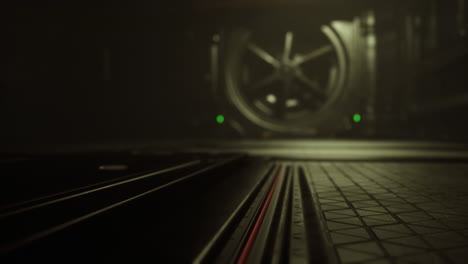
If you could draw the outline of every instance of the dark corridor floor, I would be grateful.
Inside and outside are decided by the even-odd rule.
[[[25,263],[42,260],[53,262],[98,262],[127,259],[136,262],[149,258],[156,261],[176,263],[459,263],[465,263],[468,256],[468,165],[466,152],[453,146],[449,149],[423,145],[412,145],[409,153],[402,144],[395,147],[367,145],[352,152],[349,144],[340,152],[340,148],[298,144],[292,149],[285,142],[273,146],[251,149],[241,144],[209,152],[196,147],[182,154],[162,152],[85,153],[70,155],[27,155],[3,156],[0,162],[0,203],[0,257],[3,263]],[[379,159],[363,158],[380,152]],[[345,158],[335,156],[339,153],[347,153]]]
[[[341,263],[465,263],[468,256],[468,165],[464,164],[430,163],[371,163],[307,163],[310,174],[310,183],[314,192],[314,200],[319,209],[327,241]]]

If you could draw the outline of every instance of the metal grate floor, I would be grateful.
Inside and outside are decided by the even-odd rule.
[[[465,263],[468,258],[468,162],[428,161],[320,161],[249,157],[245,156],[194,156],[174,160],[170,157],[130,158],[127,171],[101,171],[99,164],[121,164],[99,158],[55,158],[0,164],[6,177],[2,178],[5,201],[0,204],[0,263],[27,263],[41,259],[61,263],[70,256],[83,261],[133,259],[137,256],[161,261],[170,259],[172,263],[316,263],[344,264],[351,263],[450,263]],[[64,171],[68,172],[67,177],[61,177]],[[35,184],[40,179],[44,184]]]
[[[332,257],[332,262],[345,263],[465,263],[468,253],[468,179],[468,165],[456,164],[415,163],[343,162],[312,162],[304,164],[313,191],[314,201],[321,219],[324,236]]]

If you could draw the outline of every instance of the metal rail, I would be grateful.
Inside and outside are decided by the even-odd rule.
[[[86,220],[104,213],[110,210],[131,202],[135,200],[177,184],[183,182],[214,169],[224,166],[240,159],[242,156],[238,156],[226,159],[225,159],[190,173],[189,174],[169,182],[133,196],[110,205],[73,219],[46,229],[35,233],[7,245],[0,247],[0,254],[6,254],[30,243],[46,237],[80,223]]]

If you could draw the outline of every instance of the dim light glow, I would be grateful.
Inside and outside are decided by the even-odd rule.
[[[353,115],[353,120],[356,124],[357,123],[361,122],[362,118],[363,117],[359,114],[357,113]]]
[[[225,117],[224,116],[220,114],[221,115],[217,115],[216,120],[218,124],[220,124],[224,123],[225,119]]]

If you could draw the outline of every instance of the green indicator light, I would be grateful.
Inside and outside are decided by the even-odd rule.
[[[216,118],[217,123],[220,124],[224,123],[225,119],[226,118],[222,115],[218,115]]]
[[[361,122],[362,118],[360,114],[354,114],[353,116],[353,120],[356,124],[357,123]]]

